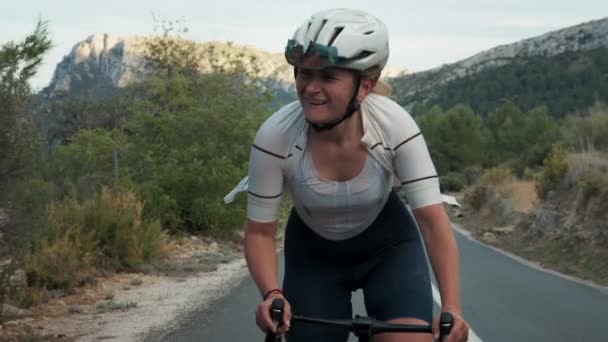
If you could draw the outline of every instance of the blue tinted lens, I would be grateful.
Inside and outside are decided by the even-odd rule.
[[[310,42],[311,43],[305,53],[303,47],[303,46],[296,41],[290,38],[285,49],[285,56],[288,63],[294,66],[304,66],[310,68],[325,68],[336,64],[341,60],[338,56],[337,48],[333,46],[327,46]]]

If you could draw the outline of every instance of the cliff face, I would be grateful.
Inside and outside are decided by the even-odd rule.
[[[75,45],[70,53],[58,64],[49,86],[43,91],[52,97],[57,91],[70,91],[77,87],[84,87],[102,84],[117,87],[123,87],[132,82],[136,82],[141,80],[146,71],[143,57],[145,49],[144,44],[147,38],[143,37],[122,37],[105,33],[98,33]],[[195,44],[202,60],[200,72],[209,72],[214,67],[229,67],[229,63],[238,60],[246,70],[258,70],[258,76],[268,80],[264,83],[273,87],[291,88],[293,74],[289,67],[278,54],[272,54],[252,47],[238,46],[229,43],[210,42]]]
[[[77,87],[88,87],[101,83],[116,87],[123,87],[130,83],[140,81],[145,73],[143,56],[146,37],[122,37],[105,33],[97,33],[76,44],[68,55],[58,64],[51,82],[44,92],[51,97],[58,91],[69,91]],[[220,42],[207,42],[205,43],[196,43],[196,49],[201,59],[200,72],[207,72],[223,68],[229,68],[236,61],[249,72],[254,71],[261,78],[264,85],[272,89],[288,92],[293,90],[293,70],[285,61],[282,53],[271,53],[252,47]],[[384,73],[385,77],[403,76],[407,71],[394,67],[387,66]]]
[[[77,43],[69,54],[58,64],[49,86],[45,90],[52,94],[58,91],[69,91],[78,82],[94,82],[99,79],[117,87],[125,87],[129,82],[138,80],[142,76],[143,60],[140,54],[144,51],[142,45],[143,39],[139,38],[124,39],[114,35],[106,34],[96,34],[89,37],[84,41]]]

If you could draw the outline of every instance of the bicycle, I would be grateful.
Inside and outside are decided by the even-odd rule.
[[[351,320],[331,320],[292,315],[291,321],[325,325],[339,326],[348,328],[350,332],[357,336],[359,342],[372,342],[374,334],[387,332],[416,333],[433,333],[431,325],[421,325],[399,324],[387,323],[373,319],[372,317],[366,317],[357,315]],[[273,300],[270,310],[270,314],[273,321],[277,327],[281,327],[283,324],[282,320],[283,314],[284,303],[283,299],[278,298]],[[451,331],[454,319],[452,314],[446,312],[442,312],[440,318],[440,336],[437,342],[441,342]],[[265,342],[282,342],[282,336],[271,332],[266,335]]]

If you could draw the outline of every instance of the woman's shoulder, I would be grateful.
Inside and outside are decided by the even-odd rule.
[[[362,104],[363,108],[367,113],[370,124],[377,126],[385,134],[389,135],[389,137],[398,139],[420,133],[419,128],[411,114],[404,108],[396,102],[385,96],[370,93]]]
[[[261,147],[282,155],[282,152],[287,152],[289,148],[294,142],[294,138],[297,137],[304,127],[305,121],[299,101],[295,101],[282,107],[265,120],[256,133],[254,144]]]

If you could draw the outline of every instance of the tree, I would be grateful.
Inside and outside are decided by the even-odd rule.
[[[481,160],[481,139],[482,135],[481,130],[481,120],[468,105],[457,105],[450,109],[443,118],[440,128],[440,133],[441,141],[440,148],[447,164],[444,167],[445,171],[462,171],[467,167],[480,164]]]
[[[146,215],[160,218],[164,227],[173,230],[197,230],[216,236],[230,237],[233,230],[241,227],[244,214],[244,201],[226,207],[223,202],[223,197],[247,172],[247,162],[255,131],[269,110],[272,98],[259,85],[256,71],[247,72],[239,58],[224,57],[222,63],[210,60],[211,72],[200,73],[200,52],[193,43],[179,37],[169,36],[165,30],[161,36],[147,41],[146,55],[147,65],[152,67],[144,81],[135,87],[141,96],[128,107],[129,115],[123,127],[127,140],[127,147],[121,157],[123,167],[128,168],[129,178],[137,185],[140,195],[146,202]]]
[[[18,43],[10,42],[3,44],[0,50],[0,194],[5,194],[7,185],[16,178],[21,177],[31,171],[39,146],[39,138],[32,118],[28,111],[28,100],[31,94],[31,89],[28,83],[29,79],[34,75],[44,55],[51,47],[51,43],[45,22],[39,21],[34,31]]]
[[[489,163],[493,165],[499,164],[513,159],[517,159],[525,148],[525,140],[523,128],[524,126],[524,113],[512,101],[505,101],[502,105],[495,110],[491,112],[485,121],[485,124],[489,132],[484,143],[490,150],[490,154],[488,155]]]
[[[542,165],[543,161],[551,150],[553,144],[557,143],[560,137],[559,127],[555,119],[550,116],[547,106],[542,106],[533,109],[525,114],[524,126],[522,129],[525,146],[520,157],[522,162],[521,166],[526,167],[534,167]]]
[[[71,93],[63,92],[58,92],[54,97],[53,102],[43,105],[43,110],[51,113],[51,118],[49,119],[45,128],[49,145],[54,145],[58,143],[67,143],[73,140],[75,135],[79,130],[88,129],[102,129],[110,131],[120,127],[121,123],[125,120],[127,113],[126,109],[132,101],[135,94],[127,90],[114,90],[112,94],[105,96],[92,93],[87,93],[75,95]]]
[[[445,175],[449,172],[457,171],[461,171],[467,167],[480,164],[482,152],[482,130],[481,119],[473,112],[471,108],[465,105],[457,105],[444,113],[439,106],[435,106],[416,117],[417,122],[424,135],[434,162],[438,170],[439,174]]]

